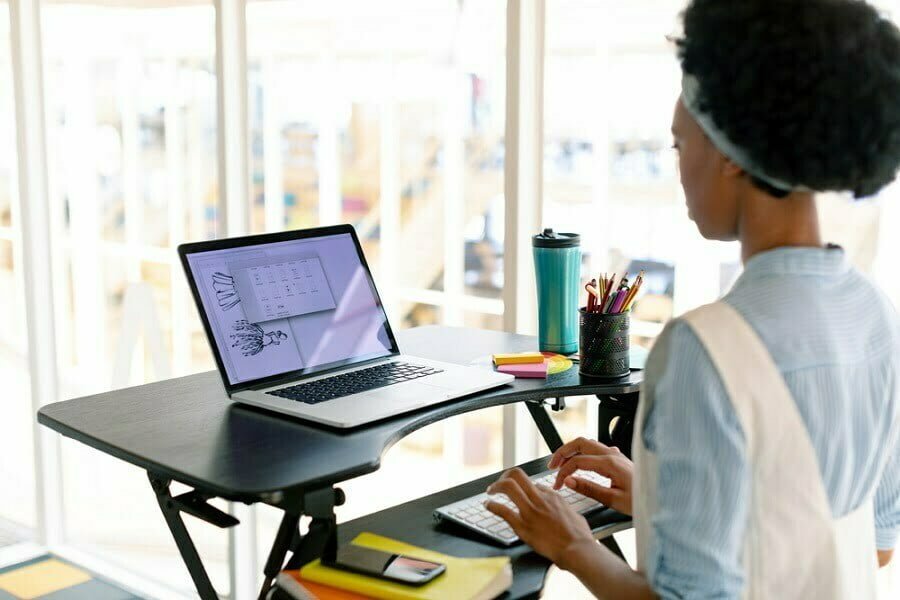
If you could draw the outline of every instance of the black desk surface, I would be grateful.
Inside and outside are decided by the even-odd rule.
[[[603,383],[579,376],[576,364],[571,370],[542,380],[516,380],[513,384],[352,430],[331,429],[233,403],[226,397],[217,372],[208,372],[51,404],[38,411],[38,421],[64,435],[154,473],[231,500],[254,501],[273,491],[297,491],[332,484],[378,470],[381,456],[398,440],[419,428],[454,415],[491,406],[563,396],[638,392],[643,373],[637,371],[615,383]],[[430,326],[398,332],[398,341],[404,353],[461,364],[493,353],[527,351],[537,348],[533,337],[484,330]]]

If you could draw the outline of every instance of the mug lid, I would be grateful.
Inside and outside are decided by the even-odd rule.
[[[580,246],[580,235],[575,233],[557,233],[551,228],[545,228],[542,233],[532,236],[533,247],[562,248]]]

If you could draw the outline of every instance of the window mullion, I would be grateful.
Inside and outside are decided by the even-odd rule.
[[[27,309],[25,314],[29,352],[28,357],[33,411],[58,400],[58,384],[53,287],[50,216],[48,189],[45,126],[45,109],[39,0],[10,0],[11,47],[16,115],[19,195],[18,199],[22,236],[24,287]],[[63,539],[63,512],[59,436],[34,421],[34,442],[38,540],[50,547],[58,545]]]
[[[535,285],[531,252],[531,235],[540,229],[542,209],[543,129],[543,75],[545,8],[544,0],[523,1],[507,0],[507,42],[505,162],[504,315],[504,329],[511,332],[533,334],[536,329]],[[537,445],[536,434],[523,407],[513,404],[503,408],[503,461],[505,467],[518,463],[535,453]]]
[[[218,131],[219,135],[218,154],[219,207],[219,235],[237,236],[247,233],[249,229],[250,190],[249,181],[249,133],[246,15],[245,0],[215,0]],[[255,598],[256,540],[256,512],[253,506],[246,507],[238,503],[228,503],[228,511],[241,521],[241,525],[229,529],[229,565],[231,596],[234,600]]]
[[[216,14],[216,44],[218,131],[219,136],[218,153],[219,207],[219,234],[232,236],[245,234],[249,228],[250,187],[249,182],[248,86],[245,0],[215,0]]]

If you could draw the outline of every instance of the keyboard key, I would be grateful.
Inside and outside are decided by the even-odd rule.
[[[518,510],[509,498],[504,494],[490,494],[480,493],[468,499],[436,510],[445,514],[454,514],[450,511],[457,511],[454,516],[463,521],[469,527],[487,537],[506,543],[512,543],[518,537],[506,521],[496,516],[484,507],[485,503],[492,500],[513,509]],[[555,490],[573,510],[583,514],[604,505],[591,498],[583,495],[567,487],[563,486],[560,490]],[[601,485],[610,486],[610,480],[594,472],[578,470],[573,475]],[[556,470],[532,476],[531,480],[537,485],[544,485],[551,488],[557,476]]]
[[[311,404],[315,404],[333,399],[400,383],[439,372],[439,369],[397,362],[379,365],[346,373],[323,379],[284,388],[267,393],[274,396]]]
[[[595,505],[599,505],[595,500],[588,498],[584,498],[573,504],[572,503],[572,508],[579,512],[588,508]]]

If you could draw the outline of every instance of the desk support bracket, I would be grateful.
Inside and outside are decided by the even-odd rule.
[[[618,447],[627,457],[631,458],[631,444],[636,411],[639,395],[638,393],[614,395],[596,395],[599,402],[598,411],[598,441],[609,446]]]
[[[264,600],[279,572],[283,569],[297,569],[319,557],[325,560],[335,560],[337,552],[337,525],[334,508],[345,503],[345,493],[339,488],[328,487],[303,493],[301,511],[293,511],[286,508],[264,569],[264,581],[259,596],[259,600]],[[300,517],[305,515],[312,517],[308,532],[301,536],[299,529]],[[289,550],[293,553],[285,565],[285,559]]]
[[[237,519],[206,503],[210,496],[205,496],[193,491],[173,498],[170,491],[171,480],[159,477],[148,472],[149,479],[164,517],[197,590],[202,600],[216,600],[218,597],[200,557],[181,516],[181,512],[185,512],[220,527],[228,527],[238,524]]]
[[[525,404],[540,432],[550,451],[554,452],[562,446],[563,442],[560,435],[543,405],[543,402],[533,402],[527,401]],[[557,402],[554,407],[559,405],[560,398]]]

